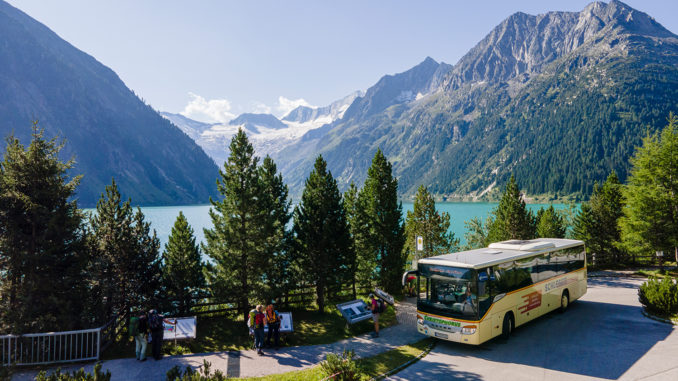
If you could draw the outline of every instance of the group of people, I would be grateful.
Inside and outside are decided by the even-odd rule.
[[[283,317],[275,309],[273,304],[269,304],[265,309],[263,305],[257,305],[256,308],[250,311],[248,316],[248,326],[253,331],[254,339],[254,345],[258,355],[264,355],[263,348],[264,346],[271,347],[271,338],[273,337],[275,341],[275,350],[279,349],[280,331],[280,325]],[[265,327],[268,327],[268,332],[266,340],[265,339]]]
[[[135,340],[136,359],[139,361],[146,361],[147,344],[151,343],[153,359],[159,360],[163,357],[161,351],[164,332],[164,323],[173,324],[177,323],[166,319],[154,309],[151,309],[148,313],[133,316],[130,318],[129,333]]]

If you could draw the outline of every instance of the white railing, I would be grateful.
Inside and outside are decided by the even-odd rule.
[[[100,356],[101,340],[101,328],[73,331],[0,336],[0,365],[4,366],[17,365],[33,365],[98,360]]]

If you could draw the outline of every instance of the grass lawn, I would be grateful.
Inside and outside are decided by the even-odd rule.
[[[368,380],[374,377],[381,375],[402,365],[414,359],[436,341],[430,337],[413,344],[402,346],[378,355],[357,360],[356,363],[361,375],[361,380]],[[325,376],[322,372],[320,366],[316,366],[305,370],[290,372],[262,377],[241,379],[251,381],[281,381],[304,380],[322,380]]]
[[[242,350],[251,348],[253,340],[249,335],[242,317],[238,318],[231,316],[197,318],[197,339],[185,341],[177,341],[176,345],[171,341],[164,341],[163,346],[163,353],[167,355],[202,353],[233,350]],[[374,326],[371,320],[364,321],[347,327],[346,322],[337,309],[333,306],[321,315],[317,311],[305,310],[292,310],[294,332],[290,334],[280,335],[283,346],[293,346],[323,344],[334,342],[372,331]],[[111,345],[102,355],[102,359],[128,358],[135,357],[134,341],[129,337],[125,337],[121,340]],[[389,308],[380,318],[380,327],[388,327],[396,324],[394,308]],[[146,351],[150,355],[151,350],[150,343]]]
[[[675,269],[671,270],[666,270],[662,272],[663,271],[657,270],[639,270],[634,274],[639,275],[647,277],[654,276],[658,278],[664,278],[667,274],[672,277],[678,277],[678,269]]]

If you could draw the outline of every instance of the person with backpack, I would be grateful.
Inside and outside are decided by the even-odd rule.
[[[155,308],[149,311],[147,319],[148,319],[148,327],[151,333],[151,341],[152,353],[155,360],[160,360],[162,357],[161,348],[163,339],[164,329],[163,320],[164,322],[164,316],[160,315]]]
[[[271,346],[271,337],[273,336],[275,339],[275,349],[278,350],[279,348],[280,327],[281,323],[281,317],[276,309],[275,311],[273,304],[269,304],[266,308],[266,323],[268,327],[268,333],[266,342],[266,346],[269,347]]]
[[[385,308],[384,302],[380,299],[377,299],[373,293],[370,293],[369,296],[371,300],[369,308],[372,312],[372,318],[374,322],[375,331],[372,335],[372,337],[379,338],[379,315],[384,312]]]
[[[253,327],[255,348],[258,355],[264,355],[263,351],[264,337],[265,339],[264,327],[266,318],[264,312],[263,314],[264,309],[263,305],[257,305],[255,311],[254,315],[250,315],[251,317],[251,326]]]
[[[135,345],[136,359],[140,361],[146,361],[147,339],[148,328],[148,324],[147,315],[143,314],[139,316],[134,316],[130,318],[129,332],[130,336],[134,337]]]

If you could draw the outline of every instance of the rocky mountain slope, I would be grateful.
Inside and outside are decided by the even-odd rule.
[[[48,137],[58,136],[66,140],[62,159],[76,158],[75,174],[85,174],[77,194],[81,206],[94,206],[105,187],[115,178],[123,195],[132,198],[135,204],[156,205],[204,203],[216,192],[217,167],[198,145],[136,96],[113,71],[60,38],[46,27],[5,2],[0,1],[0,61],[2,65],[0,76],[0,134],[3,138],[13,132],[26,146],[30,140],[32,120],[37,119]]]
[[[628,159],[646,131],[664,127],[669,111],[678,111],[678,37],[664,28],[649,16],[615,0],[606,3],[592,3],[580,12],[551,12],[541,15],[514,14],[501,23],[452,67],[440,65],[429,59],[405,73],[384,77],[351,105],[342,119],[308,133],[297,143],[287,147],[275,156],[294,192],[299,192],[317,154],[323,154],[334,176],[344,188],[351,181],[362,184],[374,153],[379,146],[394,164],[394,172],[399,178],[401,192],[406,196],[414,193],[419,184],[425,184],[442,197],[478,197],[501,186],[513,172],[529,194],[589,194],[595,181],[601,181],[614,169],[623,181],[628,171]]]

